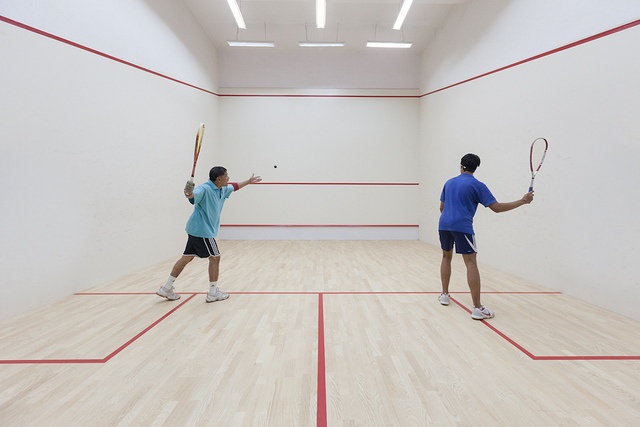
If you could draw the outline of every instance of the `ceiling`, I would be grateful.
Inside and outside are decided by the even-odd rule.
[[[275,41],[275,48],[267,48],[271,51],[287,52],[318,51],[372,51],[372,48],[366,48],[367,41],[399,41],[413,42],[412,48],[402,50],[415,54],[421,53],[443,22],[451,8],[472,0],[414,0],[401,30],[392,30],[403,0],[327,0],[327,10],[326,25],[324,29],[316,29],[315,16],[315,0],[239,0],[241,10],[247,29],[238,29],[226,0],[183,0],[190,8],[217,48],[221,52],[233,50],[262,49],[266,48],[229,47],[227,40],[254,41]],[[299,41],[337,41],[346,42],[345,47],[333,48],[321,48],[299,47]]]

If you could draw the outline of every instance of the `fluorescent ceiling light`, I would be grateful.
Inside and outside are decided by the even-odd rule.
[[[373,42],[369,41],[371,42],[367,42],[367,47],[380,48],[409,48],[413,45],[412,44],[411,42]]]
[[[303,41],[299,42],[299,47],[341,47],[345,46],[346,42],[302,42]]]
[[[238,4],[236,0],[227,0],[228,4],[235,19],[238,27],[242,29],[246,29],[246,25],[245,23]]]
[[[275,42],[271,41],[244,41],[232,40],[228,40],[228,42],[229,46],[236,47],[275,47]]]
[[[317,28],[325,28],[326,20],[326,0],[316,0],[316,24]]]
[[[401,28],[404,21],[411,5],[412,5],[413,1],[414,0],[404,0],[402,5],[398,16],[393,27],[393,29],[398,30]]]

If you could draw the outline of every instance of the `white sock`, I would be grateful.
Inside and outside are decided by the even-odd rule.
[[[210,282],[210,291],[215,291],[217,288],[217,282]]]
[[[177,278],[170,275],[167,281],[163,287],[164,288],[167,290],[170,290],[173,286],[173,284]]]

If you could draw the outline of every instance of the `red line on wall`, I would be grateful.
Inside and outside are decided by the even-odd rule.
[[[80,49],[97,55],[120,63],[171,81],[199,90],[210,94],[217,95],[217,93],[177,79],[141,66],[94,49],[55,35],[0,15],[0,20],[6,23],[46,37]]]
[[[426,93],[419,96],[422,97],[437,93],[469,82],[511,68],[566,50],[601,38],[636,26],[640,24],[640,20],[637,20],[611,29],[582,39],[568,44],[542,53],[525,59],[496,69],[479,75]]]
[[[290,227],[313,228],[321,228],[325,227],[338,228],[398,228],[419,227],[419,224],[221,224],[221,227]]]
[[[606,36],[640,25],[640,20],[634,21],[557,48],[542,53],[479,75],[420,95],[324,95],[300,94],[219,94],[135,64],[66,39],[8,18],[0,15],[0,21],[52,39],[86,51],[120,63],[140,70],[175,82],[207,93],[221,97],[304,97],[327,98],[421,98],[489,75],[550,55],[576,46],[581,45]]]
[[[417,186],[420,184],[417,182],[295,182],[264,182],[254,183],[257,185],[311,185],[334,186]]]
[[[378,98],[415,99],[420,98],[420,95],[350,95],[342,94],[344,95],[328,94],[217,94],[221,97],[260,97],[301,98]]]

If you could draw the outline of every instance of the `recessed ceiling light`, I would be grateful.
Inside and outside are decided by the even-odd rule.
[[[375,42],[369,41],[371,42],[367,42],[367,47],[380,48],[409,48],[413,45],[412,44],[411,42]]]
[[[275,47],[275,42],[271,41],[244,41],[232,40],[228,40],[228,42],[229,46],[236,47]]]
[[[394,24],[393,29],[398,30],[402,27],[402,25],[412,4],[413,0],[404,0],[402,5],[398,16]]]
[[[242,15],[238,4],[236,0],[227,0],[228,4],[239,28],[246,29],[246,26]]]
[[[326,20],[326,0],[316,0],[316,24],[317,28],[325,28]]]
[[[345,46],[346,42],[302,42],[303,41],[299,42],[299,47],[341,47]]]

